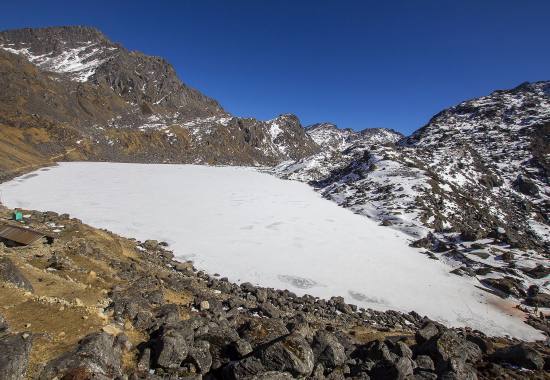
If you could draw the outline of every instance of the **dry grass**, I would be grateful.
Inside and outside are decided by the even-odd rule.
[[[359,325],[348,331],[348,333],[356,339],[360,343],[367,343],[373,341],[378,340],[382,341],[389,337],[405,337],[408,344],[414,343],[414,336],[410,332],[406,332],[398,330],[386,331],[382,331],[366,325]]]
[[[105,312],[104,308],[110,303],[107,293],[116,286],[126,287],[130,285],[118,271],[118,266],[111,263],[135,263],[139,269],[144,265],[134,241],[122,238],[103,230],[99,230],[82,224],[76,220],[62,219],[55,222],[65,226],[56,237],[53,245],[39,245],[12,249],[0,247],[0,256],[8,256],[32,285],[34,290],[30,292],[15,287],[0,280],[0,312],[6,319],[11,331],[16,332],[26,331],[33,334],[33,344],[27,378],[36,378],[44,364],[63,353],[73,349],[79,340],[92,332],[105,331],[115,335],[122,331],[126,335],[133,348],[122,356],[125,368],[136,368],[136,346],[148,340],[148,336],[142,331],[135,329],[131,322],[127,321],[123,326],[115,323],[111,315]],[[180,305],[181,318],[185,319],[189,317],[189,308],[192,298],[189,292],[163,288],[164,296],[168,302]],[[30,227],[48,232],[48,228],[40,215],[33,214],[27,223]],[[64,259],[68,264],[59,270],[49,268],[51,258],[54,254]],[[162,266],[157,267],[148,265],[146,272],[162,278],[168,275],[167,269]],[[0,207],[0,219],[9,218],[10,210]],[[82,252],[74,242],[87,242],[86,252]]]

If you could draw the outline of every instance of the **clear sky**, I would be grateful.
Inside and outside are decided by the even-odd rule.
[[[109,37],[130,49],[164,57],[173,64],[183,81],[221,102],[225,109],[236,115],[268,119],[282,113],[296,113],[305,125],[329,120],[341,127],[360,129],[370,127],[390,127],[407,134],[424,125],[433,114],[460,101],[489,93],[496,89],[514,87],[523,81],[550,80],[550,1],[512,0],[404,0],[400,1],[288,0],[106,1],[15,1],[3,0],[0,9],[0,29],[80,24],[98,27]]]

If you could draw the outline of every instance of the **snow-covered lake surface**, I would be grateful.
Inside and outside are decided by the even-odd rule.
[[[384,227],[365,217],[354,214],[321,197],[305,184],[282,180],[251,168],[180,165],[159,165],[96,163],[62,163],[57,167],[46,168],[0,185],[2,201],[8,206],[68,213],[94,226],[108,229],[123,236],[167,241],[179,259],[194,261],[196,266],[212,274],[218,273],[240,283],[247,281],[263,286],[286,288],[299,294],[307,293],[324,298],[339,295],[360,306],[381,310],[392,309],[407,312],[412,310],[453,326],[469,326],[493,335],[510,335],[527,339],[543,338],[541,334],[522,322],[519,315],[511,316],[510,304],[475,287],[477,281],[448,274],[450,268],[443,263],[429,259],[408,245],[410,238],[400,232]]]

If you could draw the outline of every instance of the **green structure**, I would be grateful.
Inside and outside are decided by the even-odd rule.
[[[18,221],[22,221],[23,219],[23,215],[21,211],[16,211],[18,210],[14,211],[13,216],[13,220]]]

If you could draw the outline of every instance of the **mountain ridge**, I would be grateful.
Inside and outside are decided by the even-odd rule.
[[[0,48],[4,67],[2,81],[10,89],[0,106],[4,111],[0,116],[6,126],[14,128],[12,133],[21,135],[19,149],[23,151],[38,151],[38,156],[60,155],[69,148],[77,152],[67,159],[108,160],[130,162],[156,162],[255,165],[269,165],[285,160],[303,157],[319,149],[305,132],[298,119],[281,116],[268,121],[236,117],[225,112],[218,102],[185,85],[179,78],[172,66],[163,59],[127,50],[119,44],[113,43],[97,29],[78,27],[51,27],[53,28],[15,30],[0,32]],[[41,133],[44,125],[52,125],[58,130],[71,130],[63,140],[54,134],[44,137],[59,144],[51,144],[46,151],[39,141],[34,141],[28,128],[34,124],[27,119],[37,114],[40,119],[34,123]],[[36,88],[36,93],[29,93],[28,87]],[[14,166],[11,160],[4,170]],[[21,59],[25,60],[33,67],[24,65]],[[21,162],[40,161],[40,158]]]

